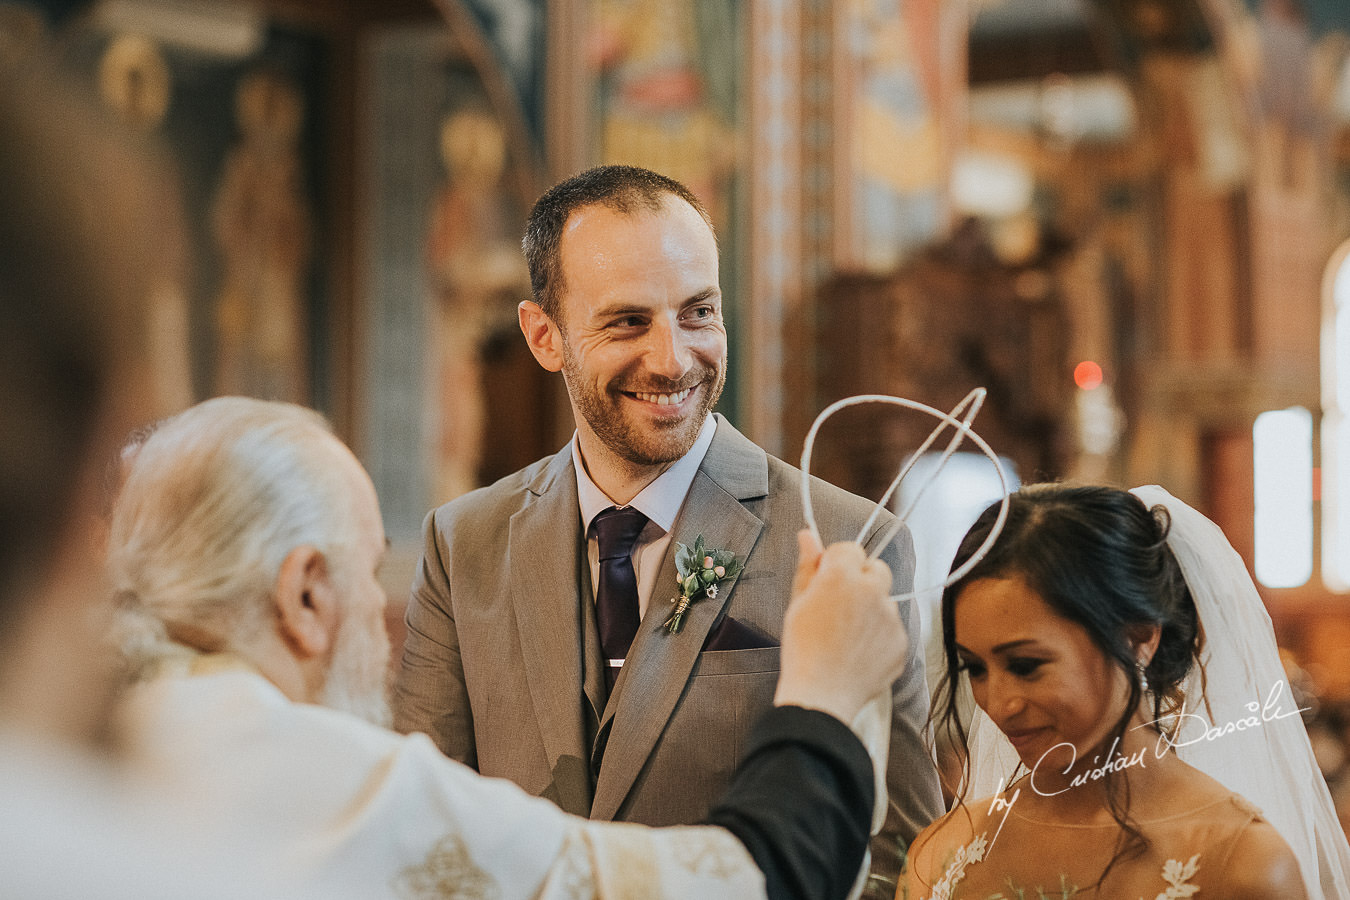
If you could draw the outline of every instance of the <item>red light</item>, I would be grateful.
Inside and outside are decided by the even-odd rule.
[[[1081,362],[1075,367],[1073,376],[1076,385],[1083,390],[1092,390],[1100,386],[1103,380],[1103,373],[1101,367],[1093,361],[1086,360]]]

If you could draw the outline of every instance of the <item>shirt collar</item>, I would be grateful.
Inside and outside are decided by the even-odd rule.
[[[666,532],[670,531],[689,491],[693,480],[710,446],[716,430],[716,419],[709,414],[690,450],[638,494],[628,505],[637,509]],[[588,532],[590,524],[596,515],[615,504],[591,479],[582,462],[577,438],[575,434],[571,443],[572,460],[577,474],[578,498],[584,533]]]

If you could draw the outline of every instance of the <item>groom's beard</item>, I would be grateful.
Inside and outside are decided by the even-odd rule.
[[[564,374],[570,397],[580,414],[603,445],[622,460],[637,466],[665,465],[680,459],[689,452],[724,390],[727,374],[725,360],[721,366],[700,365],[678,382],[650,375],[628,375],[617,378],[603,388],[597,388],[587,380],[587,372],[563,335]],[[697,391],[697,403],[691,411],[679,419],[661,423],[646,421],[629,410],[619,396],[624,391],[676,392],[687,388]]]
[[[349,713],[381,727],[392,727],[392,713],[388,695],[388,661],[391,649],[388,637],[382,630],[369,627],[358,616],[347,615],[339,629],[322,693],[322,705]]]

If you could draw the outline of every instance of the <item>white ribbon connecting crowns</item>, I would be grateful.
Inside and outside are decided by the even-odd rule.
[[[993,528],[980,547],[962,566],[948,575],[938,589],[943,589],[963,577],[979,563],[993,546],[1005,525],[1010,502],[1008,481],[996,454],[989,445],[971,426],[987,395],[986,388],[973,389],[949,414],[905,397],[876,394],[858,395],[842,399],[825,408],[816,418],[805,439],[800,469],[804,471],[801,486],[805,523],[818,542],[821,538],[813,510],[810,488],[810,461],[817,434],[825,421],[841,409],[868,403],[884,403],[923,412],[939,420],[938,425],[916,451],[907,459],[863,526],[856,540],[860,545],[917,461],[933,446],[945,429],[952,428],[953,432],[936,466],[884,533],[869,556],[875,559],[903,528],[918,503],[964,439],[969,438],[992,463],[999,479],[1002,497],[999,514]],[[910,591],[893,597],[897,601],[912,599],[934,589],[930,587]]]

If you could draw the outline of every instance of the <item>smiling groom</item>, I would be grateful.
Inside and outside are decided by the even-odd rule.
[[[605,166],[581,173],[545,192],[531,212],[524,241],[534,300],[519,304],[520,327],[537,362],[564,377],[576,423],[575,438],[557,454],[434,510],[425,524],[425,545],[407,616],[408,633],[395,695],[398,728],[426,732],[446,754],[490,775],[505,777],[579,815],[657,825],[698,822],[727,785],[754,722],[771,706],[779,665],[779,639],[803,523],[798,470],[766,454],[713,411],[727,376],[727,341],[718,276],[718,248],[707,213],[687,187],[654,172],[626,166]],[[920,651],[895,685],[888,779],[891,813],[873,851],[874,867],[891,875],[900,868],[897,851],[942,810],[934,764],[920,739],[929,704]],[[819,481],[812,498],[825,542],[855,538],[873,504]],[[898,593],[912,587],[914,557],[908,531],[883,552]],[[907,603],[902,611],[913,649],[921,647],[917,616]],[[669,601],[683,595],[691,599],[676,628]],[[872,544],[888,522],[879,520],[865,543]],[[678,550],[700,544],[706,560]]]

